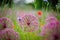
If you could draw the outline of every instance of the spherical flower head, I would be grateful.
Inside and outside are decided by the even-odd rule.
[[[51,30],[49,35],[47,36],[48,40],[60,40],[60,22],[56,23],[56,26]],[[50,37],[50,38],[49,39],[49,37]]]
[[[11,28],[7,28],[5,29],[0,31],[0,40],[20,40],[19,35],[19,34],[12,29]]]
[[[55,21],[51,20],[51,22],[49,22],[43,27],[40,35],[45,36],[46,36],[46,39],[51,40],[60,40],[60,24],[58,20],[53,20]]]
[[[7,28],[13,28],[13,26],[14,26],[12,22],[9,18],[3,17],[1,18],[0,19],[0,30]]]
[[[21,18],[20,16],[21,20],[19,18],[20,21],[19,22],[21,26],[21,28],[25,31],[31,32],[39,30],[38,29],[38,19],[32,14],[27,14],[23,15]]]
[[[47,33],[48,31],[48,33],[53,29],[57,27],[58,23],[59,23],[57,19],[53,17],[52,17],[47,20],[45,25],[42,29],[41,35],[46,35]]]
[[[58,21],[56,17],[54,15],[50,14],[51,15],[48,15],[46,19],[46,23],[55,22],[57,22]]]

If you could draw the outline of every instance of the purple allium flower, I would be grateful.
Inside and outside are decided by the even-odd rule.
[[[19,22],[21,26],[24,31],[28,31],[31,32],[39,30],[38,29],[38,20],[34,15],[30,14],[26,14],[21,17],[19,18],[22,18]]]
[[[56,27],[51,30],[48,31],[50,32],[46,32],[46,36],[47,35],[45,38],[49,40],[60,40],[60,26],[58,26]]]
[[[47,29],[50,28],[51,29],[55,27],[55,25],[56,27],[58,23],[59,23],[57,19],[54,17],[48,17],[46,20],[46,25],[41,29],[44,30],[46,29],[48,31]]]
[[[19,35],[19,34],[12,29],[11,28],[7,28],[3,30],[0,30],[0,40],[20,40]]]
[[[49,16],[46,20],[46,22],[58,21],[57,20],[57,18],[53,16]]]
[[[46,36],[46,39],[49,40],[60,40],[60,24],[58,20],[54,17],[50,18],[49,18],[46,25],[42,28],[41,33],[40,35],[45,36]],[[48,22],[49,21],[51,22]]]
[[[14,26],[12,22],[9,18],[3,17],[1,18],[0,19],[0,30],[6,28],[13,28],[13,26]]]

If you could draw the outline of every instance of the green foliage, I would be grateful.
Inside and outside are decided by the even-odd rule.
[[[13,1],[14,0],[0,0],[0,7],[5,7],[3,6],[8,5],[8,7],[12,7]]]
[[[56,6],[57,12],[60,12],[60,0]]]
[[[60,0],[52,0],[54,1],[50,0],[45,1],[43,0],[35,0],[34,4],[36,9],[44,9],[42,8],[47,9],[51,9],[56,10],[56,6],[60,1]]]
[[[42,9],[42,4],[43,0],[35,0],[35,3],[34,4],[36,9]]]

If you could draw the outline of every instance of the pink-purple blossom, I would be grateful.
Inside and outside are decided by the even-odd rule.
[[[56,17],[49,17],[47,21],[46,20],[46,24],[42,29],[40,35],[42,36],[46,36],[45,39],[50,40],[60,40],[60,24],[59,20],[56,19]]]
[[[5,28],[4,30],[0,30],[0,40],[20,40],[20,36],[19,35],[17,31],[16,33],[13,29],[9,28]]]
[[[14,26],[13,22],[8,18],[4,17],[3,17],[1,18],[0,19],[0,30],[6,28],[13,28]]]
[[[25,31],[29,31],[30,32],[38,30],[38,20],[35,15],[31,14],[25,14],[19,18],[21,19],[19,22],[21,26],[21,28]]]

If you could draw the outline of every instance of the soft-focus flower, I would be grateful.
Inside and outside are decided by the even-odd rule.
[[[34,15],[30,14],[26,14],[21,17],[19,18],[22,18],[19,22],[21,26],[24,31],[29,31],[30,32],[38,30],[38,20]]]
[[[6,28],[13,28],[14,26],[12,22],[9,18],[3,17],[1,18],[0,19],[0,30]]]
[[[49,40],[60,40],[60,24],[58,20],[54,17],[50,18],[49,18],[46,25],[42,28],[40,36],[41,35],[42,36],[47,36],[45,38]],[[51,22],[48,22],[49,21]]]
[[[48,16],[46,20],[47,23],[50,22],[58,21],[57,18],[56,18],[53,16]]]
[[[60,40],[60,23],[58,22],[59,23],[55,25],[57,26],[50,30],[50,31],[46,38],[49,40]],[[47,33],[48,33],[48,32],[47,31]]]
[[[37,15],[38,13],[38,16],[40,16],[42,15],[42,11],[38,11]]]
[[[0,30],[0,40],[20,40],[19,35],[19,34],[12,29],[11,28],[7,28],[3,30]]]
[[[48,31],[50,28],[50,30],[56,26],[57,26],[58,22],[58,21],[55,17],[51,17],[49,16],[46,20],[46,24],[45,25],[42,29],[42,31],[45,30],[43,33],[46,31]]]

